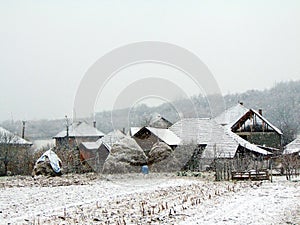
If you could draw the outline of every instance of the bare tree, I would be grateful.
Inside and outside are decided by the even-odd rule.
[[[299,153],[294,153],[296,154],[286,154],[281,156],[281,159],[282,167],[285,173],[287,180],[291,180],[291,177],[299,175],[300,163],[300,158]]]
[[[6,175],[7,175],[8,171],[8,167],[10,162],[14,161],[17,154],[17,138],[15,134],[4,132],[0,132],[0,160],[3,164],[4,166],[4,170],[3,174]]]

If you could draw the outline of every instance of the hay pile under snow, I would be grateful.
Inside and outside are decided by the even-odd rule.
[[[103,173],[123,173],[140,172],[141,170],[141,166],[147,164],[147,157],[144,152],[141,148],[136,142],[135,140],[129,137],[125,137],[118,142],[113,145],[109,155],[104,164],[103,169]]]
[[[149,158],[148,163],[150,166],[150,171],[155,172],[173,172],[179,170],[181,166],[179,162],[175,156],[173,151],[170,146],[163,142],[159,142],[155,144],[154,144],[148,155]]]

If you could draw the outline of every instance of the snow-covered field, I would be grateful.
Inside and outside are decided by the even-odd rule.
[[[139,174],[104,176],[92,174],[68,175],[52,178],[39,177],[34,180],[30,177],[10,177],[0,178],[0,224],[7,224],[145,224],[300,224],[300,182],[287,182],[284,177],[275,177],[273,183],[267,181],[263,182],[213,182],[210,176],[203,178],[184,178],[169,174],[150,174],[146,176]]]

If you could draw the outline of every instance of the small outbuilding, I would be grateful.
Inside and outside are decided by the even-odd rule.
[[[107,158],[110,152],[110,146],[105,143],[100,139],[98,141],[94,142],[83,142],[79,145],[80,157],[81,162],[88,165],[93,168],[94,171],[101,171],[105,161]]]
[[[159,142],[163,142],[169,146],[173,149],[180,144],[181,141],[179,137],[174,133],[171,130],[162,128],[147,127],[143,127],[139,129],[133,128],[131,131],[132,136],[139,145],[144,151],[146,155],[149,153],[155,143]]]
[[[112,146],[119,141],[126,137],[125,133],[124,135],[120,130],[114,130],[103,137],[94,142],[83,142],[79,145],[80,157],[81,162],[86,163],[91,167],[93,168],[93,170],[98,172],[102,171],[103,166],[105,161],[110,153]]]

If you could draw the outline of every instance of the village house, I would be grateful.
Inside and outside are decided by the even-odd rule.
[[[23,174],[29,171],[32,168],[28,168],[32,165],[29,165],[30,163],[26,157],[26,151],[30,151],[29,150],[32,145],[32,142],[30,142],[9,131],[4,128],[0,127],[0,163],[1,161],[0,168],[0,174],[7,175],[8,171],[13,174]]]
[[[85,122],[79,121],[81,122],[75,122],[64,130],[60,132],[52,138],[56,139],[55,140],[55,143],[57,148],[72,148],[76,147],[82,142],[95,142],[100,138],[102,138],[105,134],[97,129],[94,122],[94,126],[91,126]]]
[[[253,109],[248,109],[242,104],[244,103],[240,103],[228,109],[224,112],[215,118],[216,122],[221,125],[229,129],[233,132],[238,135],[245,140],[251,143],[259,146],[263,148],[276,154],[278,154],[280,149],[282,148],[282,133],[280,129],[279,129],[271,123],[264,117],[261,108],[257,111]]]
[[[266,167],[267,162],[266,161],[272,153],[265,150],[245,140],[231,131],[220,125],[215,120],[208,118],[186,118],[177,122],[169,128],[172,131],[181,139],[180,145],[193,147],[197,153],[193,153],[191,158],[185,166],[185,169],[198,170],[204,170],[212,166],[212,163],[216,161],[221,162],[230,160],[232,168],[230,169],[243,170],[255,167]]]
[[[139,128],[135,127],[134,127],[130,129],[130,134],[133,138],[144,151],[146,155],[148,154],[155,143],[162,142],[166,143],[169,146],[173,149],[180,144],[181,141],[171,130],[162,128],[146,127]]]

